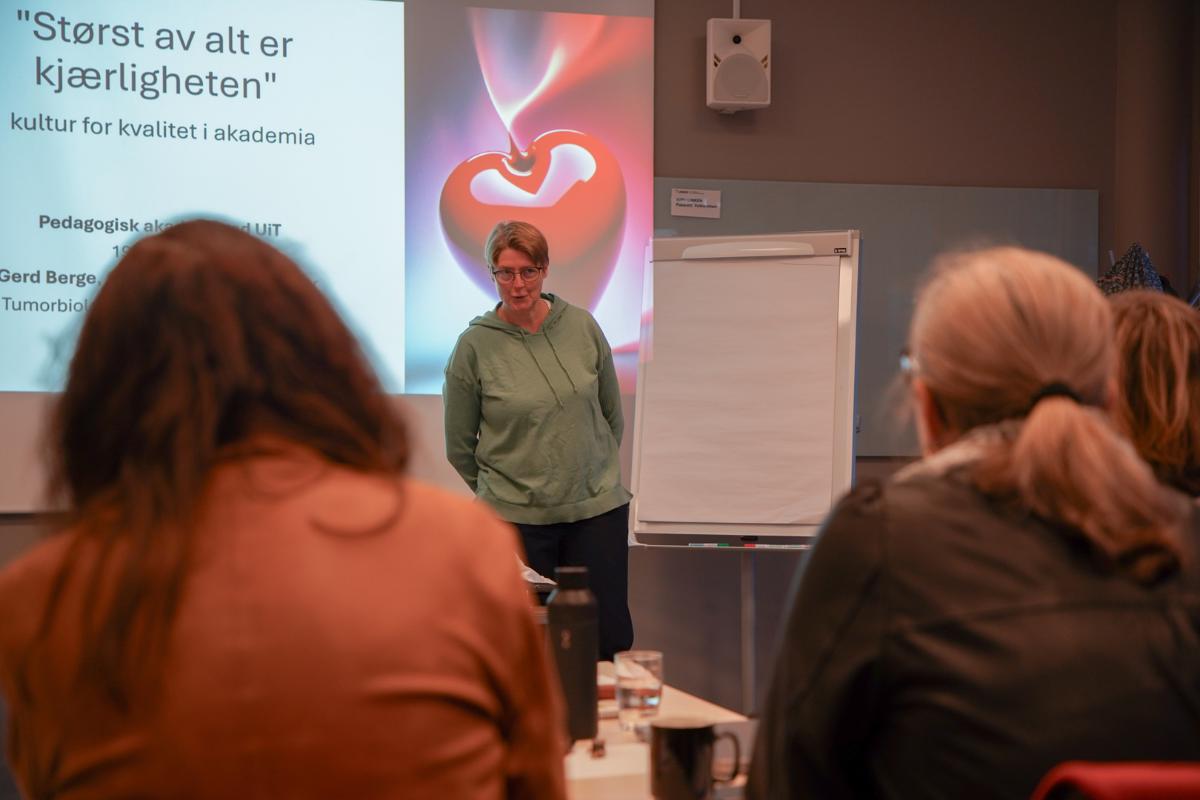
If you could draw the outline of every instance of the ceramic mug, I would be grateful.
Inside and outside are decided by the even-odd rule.
[[[735,780],[740,770],[740,747],[736,736],[729,732],[716,733],[713,723],[691,718],[665,718],[651,723],[650,772],[652,796],[658,800],[708,800],[711,796],[714,782],[723,783]],[[733,766],[728,775],[715,776],[713,770],[714,756],[716,741],[727,737],[733,746]]]

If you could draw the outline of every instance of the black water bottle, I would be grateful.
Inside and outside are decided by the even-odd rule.
[[[555,577],[558,586],[547,601],[548,629],[550,644],[566,703],[568,736],[573,740],[591,739],[596,737],[598,722],[597,677],[598,639],[596,601],[588,586],[587,567],[557,567]]]

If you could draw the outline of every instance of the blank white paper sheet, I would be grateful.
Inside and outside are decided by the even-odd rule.
[[[836,255],[780,260],[765,265],[759,260],[668,261],[653,264],[653,333],[650,352],[643,353],[643,421],[638,503],[640,519],[653,522],[794,524],[819,522],[831,507],[839,268]]]

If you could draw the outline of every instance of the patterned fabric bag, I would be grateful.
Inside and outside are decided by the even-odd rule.
[[[1149,255],[1139,243],[1134,242],[1128,250],[1097,283],[1106,296],[1133,289],[1148,289],[1158,291],[1164,291],[1162,279],[1153,266]]]

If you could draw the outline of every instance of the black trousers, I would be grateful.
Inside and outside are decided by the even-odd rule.
[[[625,504],[604,514],[575,522],[543,525],[517,524],[526,552],[526,564],[552,580],[556,566],[585,566],[588,570],[589,587],[597,599],[599,654],[601,660],[611,660],[615,652],[630,649],[633,642],[633,628],[627,600],[628,580],[628,521],[629,505]]]

